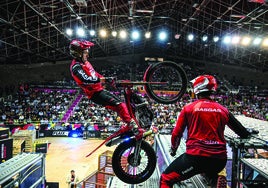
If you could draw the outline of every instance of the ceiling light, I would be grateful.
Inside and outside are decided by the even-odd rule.
[[[194,39],[194,35],[193,34],[189,34],[187,37],[188,40],[191,41]]]
[[[192,7],[195,8],[199,6],[199,4],[198,3],[194,3]]]
[[[259,45],[261,43],[262,39],[259,37],[255,38],[253,41],[253,45]]]
[[[219,41],[219,37],[218,36],[214,36],[213,39],[214,42],[218,42]]]
[[[232,39],[231,43],[234,44],[238,44],[240,41],[240,37],[238,36],[233,36]]]
[[[175,34],[174,38],[177,39],[179,39],[181,35],[179,34]]]
[[[245,15],[231,14],[230,17],[235,18],[237,18],[242,19],[246,17]]]
[[[96,32],[94,31],[96,30],[90,30],[89,32],[91,36],[94,36]]]
[[[113,37],[116,37],[117,36],[117,32],[116,31],[112,31],[112,33],[111,33]]]
[[[231,37],[229,36],[225,36],[223,39],[223,43],[228,44],[231,42]]]
[[[137,40],[138,39],[140,35],[138,31],[133,31],[132,34],[132,38],[133,40]]]
[[[262,46],[267,47],[268,47],[268,38],[265,38],[262,43]]]
[[[128,36],[127,35],[126,31],[122,30],[122,32],[121,30],[119,34],[120,38],[124,39]]]
[[[101,37],[106,37],[107,35],[107,34],[106,30],[102,29],[101,29],[99,33]]]
[[[152,10],[135,10],[135,12],[146,13],[154,13],[154,11]]]
[[[67,29],[66,30],[66,34],[70,36],[74,35],[73,34],[73,30],[69,28]]]
[[[246,46],[250,44],[251,40],[251,38],[247,36],[246,36],[242,38],[241,43],[241,44]]]
[[[162,40],[162,41],[167,39],[167,33],[163,31],[162,30],[159,34],[159,39]]]
[[[145,34],[145,38],[147,38],[147,39],[151,37],[151,32],[146,32]]]
[[[205,42],[208,40],[208,36],[206,35],[205,34],[202,38],[202,41]]]
[[[83,28],[78,28],[76,32],[78,36],[82,37],[85,36],[85,32]]]

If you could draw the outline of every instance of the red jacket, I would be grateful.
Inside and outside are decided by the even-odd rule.
[[[176,125],[172,133],[171,142],[173,149],[177,149],[180,143],[180,140],[186,127],[187,129],[186,153],[191,155],[195,155],[211,157],[216,158],[227,158],[226,145],[226,141],[224,137],[224,133],[225,125],[227,125],[239,135],[239,136],[246,137],[249,135],[248,131],[241,125],[227,109],[218,103],[212,100],[208,99],[200,99],[196,101],[185,106],[178,117]]]
[[[88,98],[91,98],[94,93],[99,91],[103,90],[103,87],[101,83],[100,82],[100,78],[103,77],[103,76],[96,72],[91,64],[87,61],[84,63],[77,61],[79,60],[74,59],[71,64],[70,66],[70,70],[73,78],[79,87],[81,87],[86,94],[87,94]]]

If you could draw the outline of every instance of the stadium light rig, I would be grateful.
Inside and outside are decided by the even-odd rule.
[[[268,46],[268,39],[261,36],[252,36],[248,34],[244,35],[234,34],[225,34],[227,35],[221,37],[216,35],[210,40],[210,38],[206,34],[199,37],[194,35],[193,33],[189,33],[185,38],[189,41],[193,41],[197,38],[201,38],[200,42],[207,43],[212,42],[216,43],[219,41],[226,45],[238,47],[248,47],[252,46],[257,47],[264,47],[266,50]],[[132,42],[136,41],[141,39],[141,32],[138,30],[134,30],[129,33],[125,30],[123,29],[119,31],[114,30],[110,31],[105,29],[101,29],[96,32],[96,31],[92,29],[88,31],[81,27],[79,27],[75,29],[75,30],[71,28],[66,28],[65,32],[68,36],[72,37],[74,35],[77,37],[86,37],[86,35],[90,36],[91,37],[99,37],[104,39],[110,37],[114,37],[114,38],[118,37],[121,39],[126,39],[129,35]],[[158,40],[162,42],[166,41],[169,37],[169,33],[165,30],[160,30],[157,34]],[[152,32],[148,31],[143,34],[143,39],[147,39],[151,38],[151,33]],[[174,35],[174,39],[177,40],[182,36],[178,33]]]

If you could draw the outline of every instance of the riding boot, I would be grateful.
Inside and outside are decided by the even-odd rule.
[[[127,107],[125,103],[120,103],[119,105],[115,106],[107,106],[107,108],[109,108],[113,110],[118,113],[118,114],[121,118],[122,120],[128,124],[128,126],[131,126],[132,128],[132,130],[135,135],[139,134],[139,128],[135,120],[132,118],[131,117],[128,111]]]
[[[110,109],[116,112],[125,123],[129,124],[132,118],[131,117],[129,113],[125,103],[121,103],[115,106],[106,106],[106,108]]]

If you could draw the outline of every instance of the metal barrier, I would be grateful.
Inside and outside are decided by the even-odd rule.
[[[39,154],[26,153],[22,153],[10,159],[5,162],[0,164],[0,187],[23,187],[36,188],[40,188],[44,187],[45,183],[45,161],[44,154],[39,153]]]

